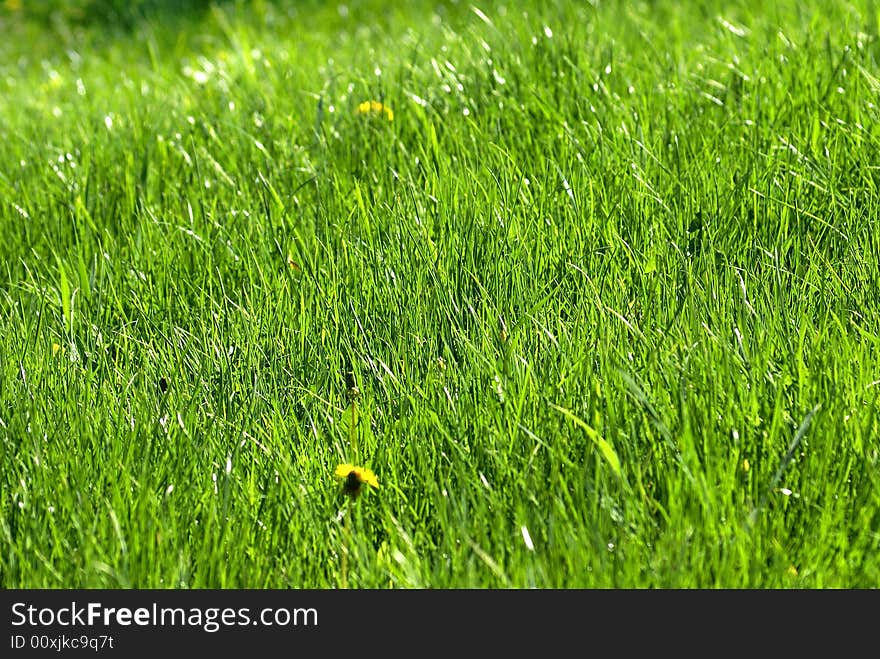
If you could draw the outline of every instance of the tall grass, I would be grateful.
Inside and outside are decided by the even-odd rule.
[[[878,213],[878,16],[874,3],[702,2],[379,3],[366,0],[343,3],[265,2],[188,5],[183,12],[155,3],[119,10],[111,4],[8,8],[1,16],[0,69],[0,581],[6,587],[336,587],[345,543],[349,587],[876,587],[880,581]],[[346,505],[332,476],[336,463],[352,461],[353,432],[360,462],[375,471],[381,485],[351,505],[351,543],[345,541]],[[369,99],[393,109],[393,119],[355,111]],[[354,428],[347,395],[349,371],[361,394]]]

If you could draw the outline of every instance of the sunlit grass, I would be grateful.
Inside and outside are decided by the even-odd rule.
[[[880,584],[880,366],[880,254],[878,13],[867,1],[809,6],[786,2],[590,3],[269,2],[202,4],[49,3],[0,11],[0,452],[0,582],[7,587],[338,587],[390,587],[875,587]],[[338,464],[367,465],[381,486],[350,505],[334,475]]]

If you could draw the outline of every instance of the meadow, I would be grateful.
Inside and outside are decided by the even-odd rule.
[[[0,18],[0,587],[9,588],[874,588],[880,585],[880,67],[880,9],[875,2],[729,1],[334,2],[300,1],[133,2],[5,0]],[[375,476],[354,499],[343,492],[351,467],[367,467]]]

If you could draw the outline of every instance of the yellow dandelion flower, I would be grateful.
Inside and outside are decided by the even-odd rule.
[[[394,114],[390,107],[378,101],[366,101],[358,104],[356,111],[359,114],[365,115],[380,116],[384,114],[385,118],[389,121],[393,121]]]
[[[58,352],[63,350],[63,348],[57,343],[53,343],[52,346],[52,352],[53,356],[58,354]]]
[[[336,467],[334,474],[336,478],[343,479],[343,485],[342,489],[343,493],[354,499],[360,494],[362,485],[365,483],[375,488],[379,487],[378,479],[372,471],[366,468],[349,464],[341,464]]]

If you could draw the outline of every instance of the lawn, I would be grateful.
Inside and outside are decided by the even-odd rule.
[[[16,588],[877,588],[880,578],[880,10],[874,2],[725,1],[457,2],[161,2],[5,0],[0,12],[0,587]],[[358,481],[342,463],[369,468],[377,479],[346,495]]]

